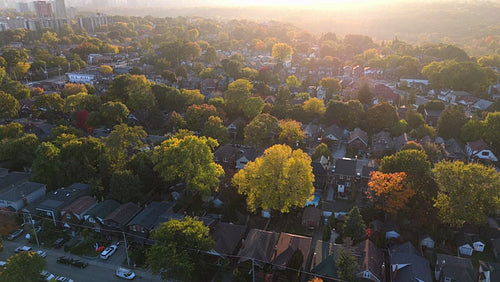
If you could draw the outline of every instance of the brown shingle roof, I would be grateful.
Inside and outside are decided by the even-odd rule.
[[[137,205],[133,203],[129,202],[124,204],[123,204],[117,209],[107,216],[104,220],[105,222],[112,221],[113,221],[122,226],[123,226],[131,220],[141,209],[138,205]]]
[[[273,264],[285,266],[296,250],[301,250],[303,257],[303,262],[302,266],[304,269],[307,262],[308,253],[311,247],[312,238],[310,237],[301,236],[287,233],[281,233],[277,245],[276,252],[273,253],[271,260]]]
[[[61,212],[70,212],[74,214],[79,215],[86,211],[90,208],[94,206],[96,204],[96,200],[93,197],[89,196],[83,196],[76,200],[72,203],[64,208]]]

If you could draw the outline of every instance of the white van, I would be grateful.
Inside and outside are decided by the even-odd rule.
[[[119,267],[121,268],[119,268],[117,269],[115,275],[116,273],[116,276],[124,279],[131,280],[135,278],[135,273],[128,269]]]

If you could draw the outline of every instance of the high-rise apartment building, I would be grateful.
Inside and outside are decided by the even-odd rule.
[[[52,9],[52,5],[50,2],[44,1],[34,1],[33,3],[35,14],[36,14],[38,18],[53,18],[54,16],[54,14]]]
[[[67,18],[65,3],[65,0],[55,0],[54,4],[55,4],[54,10],[56,18]]]

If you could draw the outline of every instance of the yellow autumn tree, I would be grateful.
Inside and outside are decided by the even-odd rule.
[[[257,208],[278,210],[283,213],[288,213],[292,207],[301,207],[305,205],[306,201],[312,199],[314,192],[314,185],[313,187],[314,176],[312,171],[311,160],[309,156],[301,150],[292,150],[288,145],[274,145],[266,150],[263,155],[254,161],[249,163],[232,178],[233,185],[237,187],[239,193],[247,196],[247,206],[250,211],[255,212]]]

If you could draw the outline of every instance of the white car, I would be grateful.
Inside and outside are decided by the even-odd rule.
[[[116,276],[124,279],[131,280],[135,278],[135,273],[128,269],[124,268],[118,268],[116,271]]]
[[[37,253],[40,257],[45,258],[47,255],[47,253],[41,250],[38,250]]]
[[[107,259],[116,251],[117,247],[116,245],[111,245],[105,249],[100,255],[101,259],[107,260],[105,259]]]
[[[56,281],[65,282],[73,282],[75,281],[71,279],[66,277],[60,276],[61,277],[57,277],[56,280]]]
[[[15,253],[19,253],[25,251],[31,251],[32,249],[31,247],[27,246],[19,246],[21,247],[17,247],[15,250]]]
[[[56,278],[53,274],[45,270],[44,269],[41,273],[42,278],[46,281],[50,281]]]

